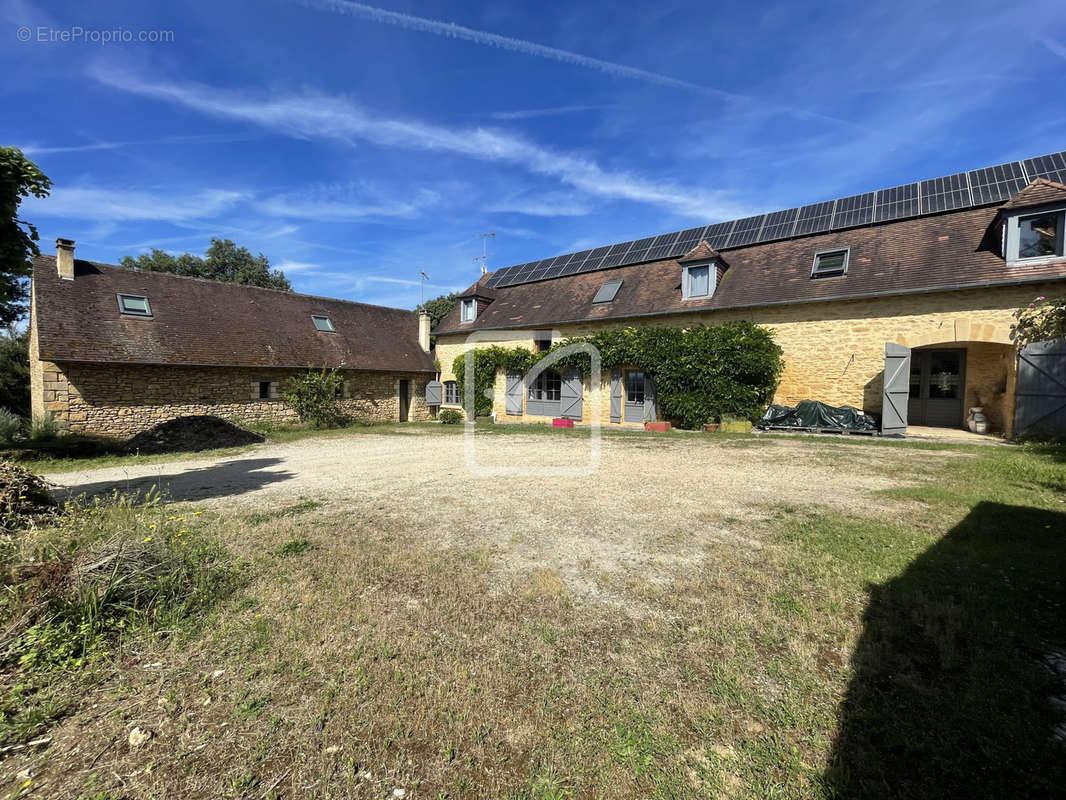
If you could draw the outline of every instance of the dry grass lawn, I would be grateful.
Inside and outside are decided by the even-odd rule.
[[[243,585],[192,623],[127,636],[80,673],[53,676],[71,703],[48,730],[23,725],[11,743],[50,734],[50,744],[7,752],[1,768],[11,796],[109,798],[619,798],[899,796],[990,796],[1008,786],[1034,797],[1065,778],[1051,695],[1059,678],[1040,659],[1066,647],[1062,618],[1066,465],[1060,450],[888,446],[869,441],[676,435],[605,437],[600,471],[581,479],[473,478],[463,468],[461,436],[416,429],[261,446],[236,458],[115,467],[54,476],[76,492],[166,486],[175,504],[143,517],[156,536],[172,536],[180,525],[218,541],[243,566]],[[483,437],[484,459],[501,464],[579,463],[588,448],[584,436],[509,431]],[[989,767],[1009,748],[1026,748],[1027,761]],[[130,745],[134,728],[152,733],[146,744]]]

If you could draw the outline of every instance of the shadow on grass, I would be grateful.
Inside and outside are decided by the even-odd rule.
[[[62,500],[82,495],[93,496],[106,496],[117,490],[120,494],[135,495],[145,495],[156,486],[170,501],[178,502],[239,495],[256,490],[268,485],[285,481],[295,476],[293,472],[269,469],[283,463],[279,458],[261,458],[257,459],[235,459],[200,468],[123,480],[67,485],[61,487],[55,492]]]
[[[939,798],[1061,797],[1066,790],[1066,742],[1055,738],[1055,729],[1066,721],[1066,712],[1053,699],[1066,694],[1066,670],[1058,674],[1048,661],[1056,652],[1066,659],[1066,514],[994,503],[980,503],[939,542],[914,560],[900,576],[872,588],[862,634],[853,659],[854,675],[841,708],[841,724],[825,780],[838,797]]]

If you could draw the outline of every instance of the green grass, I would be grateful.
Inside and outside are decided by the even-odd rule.
[[[410,797],[497,797],[524,800],[674,798],[979,798],[1059,796],[1066,779],[1064,748],[1050,733],[1063,719],[1050,700],[1066,688],[1044,664],[1048,653],[1066,650],[1066,449],[1036,446],[1001,448],[818,438],[789,439],[788,456],[839,469],[825,494],[852,492],[847,476],[872,469],[894,485],[847,508],[784,502],[708,520],[758,540],[757,550],[680,531],[646,536],[647,546],[667,561],[698,541],[704,557],[672,566],[665,579],[577,564],[512,563],[506,545],[444,544],[425,520],[394,513],[404,498],[384,495],[325,504],[309,499],[251,513],[224,511],[198,516],[201,536],[217,540],[246,563],[242,584],[171,638],[147,625],[111,641],[94,683],[61,683],[39,669],[26,688],[9,687],[0,717],[37,702],[10,734],[12,742],[65,724],[83,740],[106,741],[137,719],[158,732],[151,754],[113,747],[90,770],[83,755],[56,750],[41,768],[53,794],[263,796],[278,779],[277,796],[386,797],[402,786]],[[741,458],[772,458],[781,437],[668,436],[673,447],[748,446]],[[497,426],[491,434],[580,435],[543,428]],[[869,456],[885,448],[915,451],[914,461]],[[598,592],[591,600],[573,589],[576,573]],[[669,521],[676,498],[653,498]],[[440,531],[460,523],[441,508]],[[163,511],[168,526],[188,513]],[[888,509],[872,512],[859,504],[878,501]],[[634,460],[646,445],[632,442]]]

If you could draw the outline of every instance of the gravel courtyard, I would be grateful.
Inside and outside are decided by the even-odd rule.
[[[581,477],[479,477],[466,468],[462,435],[412,427],[384,434],[358,434],[259,446],[235,458],[212,458],[106,468],[49,476],[71,495],[142,491],[157,487],[173,500],[234,509],[276,508],[302,500],[320,501],[328,510],[394,530],[431,547],[491,547],[498,569],[517,572],[539,567],[557,571],[577,595],[595,594],[593,575],[639,571],[646,579],[669,578],[680,564],[697,564],[711,541],[730,543],[753,553],[761,547],[762,522],[784,509],[821,507],[876,517],[890,508],[877,491],[931,475],[947,460],[966,456],[957,452],[879,446],[865,439],[850,443],[781,437],[719,438],[675,434],[664,437],[604,435],[599,469]],[[475,457],[483,464],[536,467],[587,464],[591,447],[586,436],[511,431],[477,435]]]

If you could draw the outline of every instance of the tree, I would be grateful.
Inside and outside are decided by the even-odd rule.
[[[18,333],[12,328],[0,333],[0,407],[25,417],[30,414],[29,360],[28,355],[28,329]]]
[[[247,248],[237,246],[232,240],[213,238],[204,258],[187,252],[176,257],[164,251],[156,249],[136,257],[126,256],[120,262],[121,266],[148,271],[162,271],[184,276],[197,277],[231,283],[250,285],[292,292],[291,284],[282,271],[271,268],[268,258],[261,253],[254,257]]]
[[[39,239],[37,228],[33,224],[18,217],[19,208],[23,199],[32,195],[39,198],[47,197],[52,184],[46,175],[16,147],[0,147],[0,325],[8,325],[24,315],[27,309],[27,281],[32,271],[32,257],[41,254],[36,243]]]
[[[430,314],[432,326],[436,327],[445,316],[455,307],[458,302],[458,296],[454,293],[440,296],[424,302],[421,308]]]

